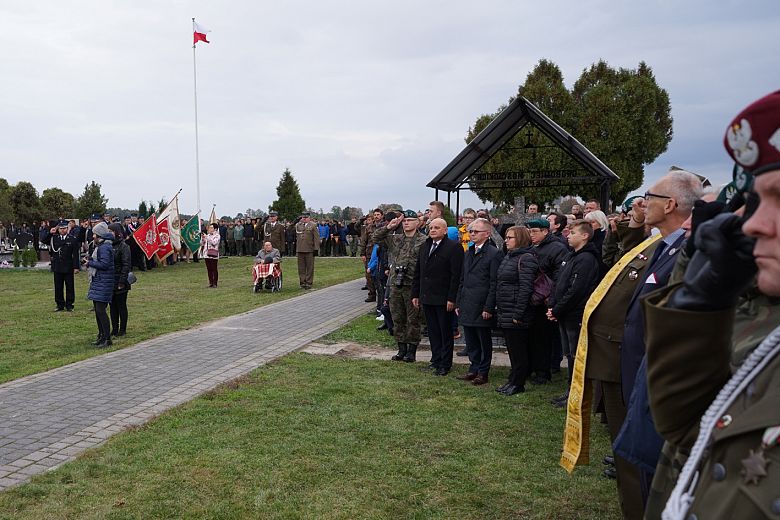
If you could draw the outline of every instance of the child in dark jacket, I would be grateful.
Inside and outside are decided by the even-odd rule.
[[[571,383],[574,361],[585,304],[598,283],[600,276],[600,252],[591,241],[593,234],[593,229],[588,222],[579,222],[574,224],[568,237],[569,246],[574,250],[563,261],[547,313],[548,320],[558,321],[563,353],[567,358],[569,383]],[[568,397],[568,393],[556,400],[562,407]]]

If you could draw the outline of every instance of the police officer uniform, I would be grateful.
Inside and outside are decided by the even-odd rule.
[[[51,261],[51,269],[54,275],[54,288],[56,307],[55,312],[66,310],[72,312],[75,300],[74,273],[79,271],[79,245],[77,240],[67,233],[68,223],[65,219],[58,222],[58,230],[57,234],[48,233],[45,241],[49,248]],[[65,290],[63,296],[63,286]]]

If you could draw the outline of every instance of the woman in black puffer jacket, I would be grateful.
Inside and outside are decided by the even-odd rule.
[[[112,329],[111,335],[116,337],[125,335],[128,317],[127,302],[128,291],[132,288],[128,282],[128,274],[131,269],[131,252],[129,246],[125,243],[124,236],[124,232],[121,225],[117,223],[113,223],[108,228],[114,233],[115,237],[112,243],[114,254],[114,286],[112,298],[110,305],[110,313]]]
[[[508,396],[525,391],[524,385],[530,370],[529,347],[529,330],[533,316],[533,311],[530,303],[534,282],[539,266],[531,244],[529,230],[522,226],[513,226],[506,231],[505,240],[507,252],[498,270],[496,295],[497,315],[497,325],[503,331],[511,365],[510,375],[507,383],[495,390]]]

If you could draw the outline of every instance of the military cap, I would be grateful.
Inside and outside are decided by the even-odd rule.
[[[132,212],[130,215],[130,217],[138,217],[138,213],[136,212]]]
[[[58,223],[57,227],[61,227],[60,228],[69,226],[69,222],[66,220],[62,219],[58,221]]]
[[[98,213],[93,213],[90,218],[91,221],[95,221],[102,220],[102,216]]]
[[[418,219],[418,217],[416,212],[412,210],[407,210],[403,212],[404,218],[409,218]]]
[[[526,227],[531,228],[540,228],[549,229],[550,225],[548,220],[540,218],[530,219],[526,224]]]
[[[120,218],[118,216],[114,216],[112,219],[112,223],[120,223]]]
[[[636,199],[641,198],[641,196],[637,195],[636,196],[632,196],[628,198],[622,203],[621,208],[624,213],[628,213],[632,209],[633,203]]]
[[[301,217],[310,217],[310,213],[308,212],[302,212],[301,215]]]
[[[724,139],[724,144],[729,155],[748,173],[754,177],[771,170],[780,169],[780,91],[776,91],[752,103],[738,114],[728,126]]]
[[[274,210],[273,210],[269,212],[269,216],[278,216],[278,212]]]

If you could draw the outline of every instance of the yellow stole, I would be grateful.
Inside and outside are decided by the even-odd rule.
[[[660,239],[662,235],[658,234],[648,238],[628,252],[611,268],[591,295],[585,306],[573,370],[573,374],[567,406],[567,416],[565,425],[563,450],[559,464],[571,474],[576,465],[587,465],[589,461],[589,445],[590,423],[592,403],[592,383],[585,376],[588,347],[588,322],[591,314],[598,306],[615,281],[626,266],[641,252],[656,241]]]

